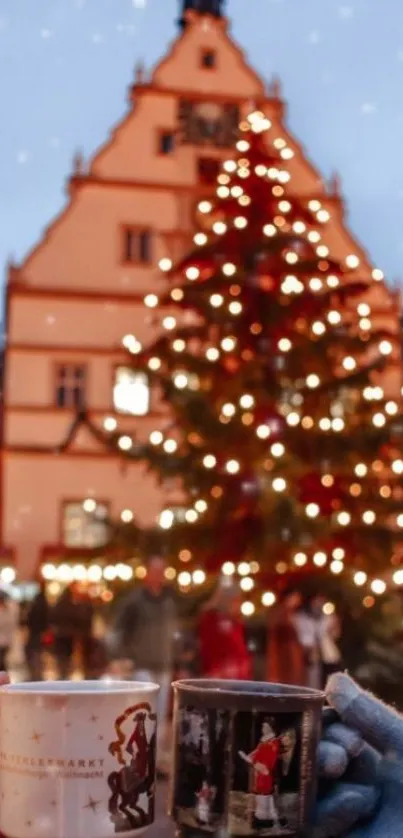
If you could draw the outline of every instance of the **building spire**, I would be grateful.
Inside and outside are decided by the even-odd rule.
[[[201,14],[208,14],[218,18],[224,17],[223,13],[225,0],[181,0],[181,17],[179,22],[183,29],[186,24],[186,13],[192,11]]]

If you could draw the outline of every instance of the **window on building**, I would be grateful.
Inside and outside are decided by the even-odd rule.
[[[108,508],[107,504],[88,499],[83,501],[70,501],[63,504],[62,511],[62,539],[64,547],[73,548],[82,548],[95,549],[103,546],[107,543],[109,534],[108,519]]]
[[[175,136],[173,132],[167,131],[162,131],[159,136],[159,153],[163,155],[167,155],[171,154],[174,150],[175,146]]]
[[[220,161],[214,158],[204,157],[198,159],[198,178],[201,183],[211,185],[215,184],[220,170]]]
[[[211,49],[203,49],[201,55],[201,66],[206,69],[215,69],[217,64],[217,55],[215,51]]]
[[[137,228],[127,227],[124,229],[123,250],[123,258],[124,262],[149,264],[152,259],[152,241],[151,232],[146,229],[141,230]]]
[[[124,366],[118,366],[115,370],[115,375],[113,393],[113,401],[115,410],[119,413],[137,416],[145,416],[149,412],[150,406],[150,387],[148,378],[145,373],[136,371]]]
[[[56,373],[55,396],[56,405],[61,408],[79,409],[85,407],[86,403],[86,368],[84,365],[72,364],[62,364],[57,366]]]

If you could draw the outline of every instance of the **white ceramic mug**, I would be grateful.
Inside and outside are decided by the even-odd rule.
[[[137,836],[154,821],[154,810],[156,738],[156,700],[159,687],[151,683],[88,681],[84,682],[49,682],[8,685],[0,689],[0,832],[8,838],[111,838],[117,834]]]

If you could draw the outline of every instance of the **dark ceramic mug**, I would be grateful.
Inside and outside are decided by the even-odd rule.
[[[300,838],[307,836],[316,794],[316,752],[321,730],[321,714],[324,698],[321,692],[303,687],[253,682],[195,679],[174,682],[174,756],[169,811],[176,824],[176,836],[183,838],[221,834],[246,838],[257,836]]]

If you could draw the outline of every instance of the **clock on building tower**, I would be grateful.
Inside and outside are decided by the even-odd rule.
[[[239,122],[239,109],[237,105],[198,101],[182,100],[179,107],[179,120],[182,143],[200,145],[207,145],[219,147],[232,147],[237,137]]]

